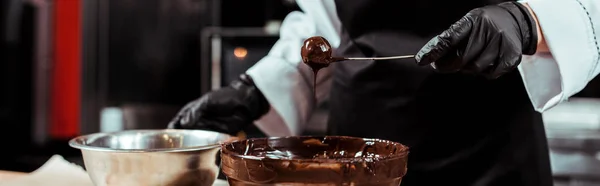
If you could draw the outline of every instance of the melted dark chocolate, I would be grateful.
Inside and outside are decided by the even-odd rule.
[[[332,57],[332,49],[330,43],[324,38],[319,36],[315,36],[309,38],[305,40],[301,50],[302,61],[307,65],[313,70],[313,89],[315,96],[316,100],[316,83],[318,71],[323,68],[328,67],[332,63],[338,61],[343,60],[343,58],[336,57]]]
[[[230,185],[270,185],[281,184],[304,185],[371,185],[378,186],[399,185],[402,178],[406,172],[408,148],[402,144],[384,140],[334,136],[325,137],[293,137],[249,139],[226,144],[222,147],[222,170],[228,178]]]
[[[317,71],[323,68],[327,67],[334,62],[339,61],[339,58],[332,57],[332,49],[330,43],[324,38],[319,36],[315,36],[309,38],[305,40],[301,50],[301,54],[303,62],[309,66],[315,71]]]

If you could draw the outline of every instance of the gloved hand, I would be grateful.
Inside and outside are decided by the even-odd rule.
[[[419,51],[415,57],[418,65],[430,65],[439,72],[462,72],[473,73],[494,79],[516,68],[520,63],[523,54],[527,55],[531,55],[536,52],[538,39],[536,22],[525,6],[517,2],[507,2],[501,4],[483,7],[472,10],[448,29],[432,39]]]
[[[236,134],[268,112],[270,105],[264,96],[254,84],[249,75],[242,74],[239,79],[234,81],[228,86],[208,93],[196,100],[191,102],[184,106],[168,125],[168,128],[181,129],[196,129],[214,131],[229,134],[235,136]]]

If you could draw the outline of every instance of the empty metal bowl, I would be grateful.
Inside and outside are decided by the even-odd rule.
[[[219,171],[217,163],[217,155],[221,143],[227,140],[231,136],[221,133],[198,130],[182,130],[167,129],[163,130],[132,130],[108,133],[98,133],[77,137],[69,142],[70,146],[82,150],[85,167],[93,183],[97,186],[157,186],[212,185],[216,179]]]

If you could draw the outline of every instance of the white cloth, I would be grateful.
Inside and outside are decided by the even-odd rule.
[[[522,75],[524,83],[532,103],[537,111],[542,112],[565,100],[583,89],[591,79],[600,72],[598,39],[600,39],[600,0],[531,0],[527,2],[536,14],[545,38],[552,54],[537,54],[530,56],[524,56],[522,63],[518,68]],[[329,40],[335,50],[339,45],[340,39],[340,22],[336,13],[334,0],[305,0],[297,2],[304,12],[291,12],[284,21],[281,28],[280,39],[273,47],[268,55],[247,71],[271,105],[271,110],[267,114],[257,121],[257,126],[269,136],[300,135],[314,108],[314,97],[312,91],[312,73],[309,68],[301,63],[300,50],[303,40],[309,37],[319,35]],[[324,72],[319,72],[317,86],[317,100],[322,101],[326,99],[330,88],[330,68],[326,68]]]
[[[545,39],[552,54],[538,54],[531,56],[525,56],[519,68],[532,103],[535,109],[540,112],[546,111],[561,102],[566,100],[584,88],[600,71],[599,65],[600,53],[598,39],[600,39],[600,1],[596,0],[531,0],[527,2],[536,15]]]
[[[66,186],[70,185],[77,186],[94,186],[90,178],[85,170],[81,167],[77,165],[71,163],[65,160],[62,156],[58,155],[53,155],[46,163],[36,170],[32,172],[16,178],[7,180],[0,180],[0,186]]]
[[[313,111],[315,100],[313,92],[313,72],[301,62],[300,50],[304,40],[313,36],[322,36],[328,40],[334,49],[338,47],[340,42],[340,25],[333,0],[303,0],[296,1],[304,12],[291,12],[284,20],[280,29],[280,38],[272,48],[269,54],[247,71],[257,86],[265,96],[271,105],[271,110],[264,116],[256,122],[258,128],[270,136],[287,136],[300,134],[303,130]],[[327,98],[330,88],[330,67],[319,71],[317,81],[317,99],[320,103]]]

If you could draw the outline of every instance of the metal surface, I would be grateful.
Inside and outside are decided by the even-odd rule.
[[[572,151],[556,150],[550,150],[550,160],[551,160],[553,176],[559,178],[568,178],[568,180],[573,180],[592,182],[596,182],[600,184],[600,161],[593,155],[585,153]]]
[[[165,130],[136,130],[107,133],[98,133],[79,137],[71,140],[69,144],[75,148],[81,149],[84,159],[84,163],[88,173],[96,186],[116,185],[131,186],[166,185],[210,185],[216,180],[219,170],[217,163],[217,154],[221,143],[228,139],[229,135],[213,132],[197,130],[179,130],[167,129]]]
[[[48,106],[49,102],[49,87],[50,83],[49,81],[51,72],[50,69],[51,60],[52,26],[52,1],[38,0],[31,0],[30,3],[36,7],[38,11],[36,19],[36,32],[34,64],[33,70],[34,74],[33,91],[34,89],[33,100],[33,121],[32,134],[34,142],[39,145],[44,144],[48,138],[48,123],[47,119],[49,114]]]
[[[268,32],[265,28],[259,27],[226,28],[218,27],[208,27],[203,29],[200,36],[201,46],[201,62],[200,60],[201,84],[200,86],[202,94],[221,87],[223,82],[222,65],[222,38],[227,37],[254,37],[277,36],[279,33]]]
[[[166,129],[168,124],[178,112],[182,108],[178,106],[165,105],[157,104],[126,104],[121,107],[122,111],[123,125],[124,130],[151,129]]]
[[[404,56],[399,56],[381,57],[354,57],[344,58],[344,60],[386,60],[401,59],[414,58],[414,55],[402,55]]]
[[[169,0],[133,0],[129,1],[109,0],[83,0],[82,4],[83,54],[82,94],[80,128],[81,134],[100,132],[99,123],[101,110],[106,107],[119,106],[125,103],[152,103],[180,105],[198,96],[199,90],[194,87],[187,90],[178,83],[190,82],[195,83],[201,74],[197,72],[195,59],[199,57],[195,49],[199,43],[188,38],[195,38],[200,29],[206,26],[219,25],[221,21],[221,0],[215,0],[173,1]],[[168,51],[172,51],[166,57],[155,60],[152,56],[164,54]],[[149,34],[156,34],[154,38],[146,39]],[[157,41],[173,41],[166,44]],[[164,83],[159,82],[167,80],[172,82]],[[149,52],[145,49],[157,49]],[[155,90],[143,90],[151,87]],[[193,65],[191,67],[180,65]],[[149,78],[159,79],[154,81]]]
[[[101,109],[106,105],[106,101],[108,97],[108,57],[109,31],[110,11],[109,10],[110,0],[85,0],[81,2],[82,10],[82,58],[81,62],[82,67],[81,98],[80,134],[88,134],[100,131],[100,117]]]
[[[580,186],[592,184],[600,185],[600,159],[597,158],[597,155],[600,151],[600,131],[594,130],[576,130],[554,129],[548,129],[546,130],[550,152],[550,157],[553,175],[556,178],[565,179],[557,181],[557,184],[567,185],[571,186],[578,185]]]
[[[568,186],[577,186],[600,185],[600,159],[596,156],[600,151],[600,115],[597,110],[600,109],[600,99],[588,98],[571,98],[569,101],[562,103],[543,113],[543,117],[547,136],[553,175],[555,179],[555,185]]]
[[[221,42],[220,38],[212,38],[211,41],[211,49],[212,47],[211,56],[211,86],[211,90],[215,90],[221,88],[221,58]]]
[[[105,56],[101,55],[100,48],[101,44],[107,42],[107,39],[101,39],[100,36],[102,33],[99,29],[104,27],[100,23],[100,16],[109,12],[107,11],[102,11],[102,8],[107,6],[108,1],[85,0],[81,2],[82,18],[82,24],[81,67],[82,71],[81,78],[81,97],[80,116],[79,120],[80,126],[80,134],[86,134],[99,132],[99,124],[100,118],[98,113],[100,113],[100,104],[103,103],[104,97],[101,90],[100,85],[102,82],[100,78],[105,67],[103,67],[101,62]]]
[[[90,150],[94,151],[140,153],[147,152],[182,152],[200,150],[204,150],[219,147],[220,143],[229,138],[229,135],[215,132],[199,130],[187,130],[165,129],[163,130],[130,130],[107,133],[97,133],[78,137],[73,139],[69,142],[70,146],[83,150]]]
[[[548,141],[549,147],[553,149],[570,150],[574,151],[587,152],[594,153],[600,151],[600,131],[592,130],[546,130]]]
[[[596,98],[570,98],[569,100],[558,105],[543,113],[544,122],[546,129],[553,130],[565,130],[600,131],[600,111],[600,99]]]

